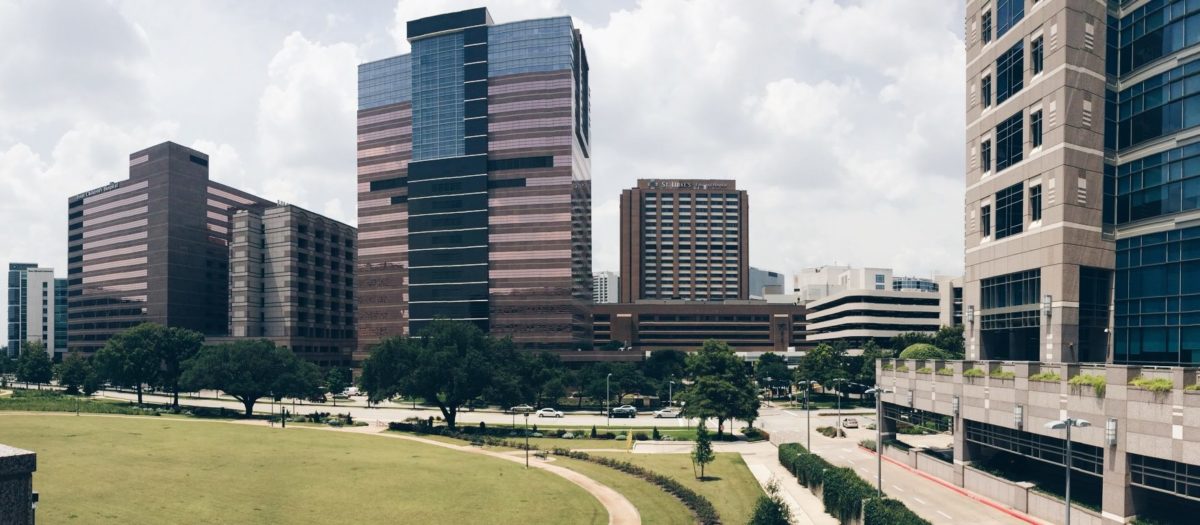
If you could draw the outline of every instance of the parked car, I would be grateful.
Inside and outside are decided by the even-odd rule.
[[[536,414],[539,417],[545,417],[560,418],[564,417],[564,413],[555,409],[551,408],[544,408],[537,411]]]
[[[669,407],[654,412],[654,418],[677,418],[682,417],[682,410],[676,407]]]
[[[857,419],[853,418],[844,418],[842,422],[842,428],[858,428],[859,426]]]
[[[637,416],[637,411],[635,407],[628,405],[622,405],[622,406],[611,408],[609,413],[610,417],[624,417],[633,418]]]
[[[507,412],[512,413],[531,413],[535,411],[534,407],[525,404],[514,406],[509,408]]]

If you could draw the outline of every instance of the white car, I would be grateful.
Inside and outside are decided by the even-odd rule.
[[[544,408],[537,411],[536,414],[539,417],[547,417],[560,418],[564,417],[564,413],[560,411],[556,410],[552,408]]]
[[[654,412],[654,418],[677,418],[682,417],[682,413],[681,409],[673,407],[663,409]]]

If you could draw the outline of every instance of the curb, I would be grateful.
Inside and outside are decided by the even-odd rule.
[[[1032,525],[1041,525],[1041,522],[1028,515],[1015,510],[987,498],[964,489],[935,476],[933,476],[890,458],[885,455],[881,457],[887,461],[919,476],[934,482],[959,494],[970,498],[1002,512],[1010,516]],[[860,445],[858,448],[872,456],[877,456],[876,452],[864,447]]]

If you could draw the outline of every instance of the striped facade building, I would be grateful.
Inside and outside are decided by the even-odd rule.
[[[130,155],[130,177],[68,198],[68,350],[89,353],[99,350],[112,335],[146,321],[196,330],[208,335],[220,335],[228,331],[229,285],[229,244],[232,213],[240,209],[261,210],[273,204],[255,196],[208,179],[208,155],[167,141]]]
[[[383,337],[414,334],[435,317],[470,321],[496,336],[511,336],[521,348],[569,351],[592,346],[588,306],[591,300],[589,102],[587,63],[581,37],[568,16],[495,25],[483,8],[413,20],[406,25],[413,52],[359,66],[358,162],[359,258],[358,263],[359,359]]]

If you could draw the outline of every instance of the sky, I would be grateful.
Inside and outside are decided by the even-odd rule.
[[[802,268],[830,264],[894,268],[898,275],[958,274],[963,268],[964,81],[963,4],[958,0],[755,0],[553,0],[181,1],[132,0],[126,1],[0,0],[0,225],[0,263],[33,262],[66,276],[66,197],[128,177],[128,153],[169,140],[209,153],[212,178],[270,199],[286,201],[355,225],[356,65],[409,51],[404,23],[415,18],[486,5],[496,23],[567,14],[582,32],[591,68],[592,116],[593,271],[618,270],[619,193],[640,178],[732,178],[750,194],[750,264],[790,275]]]

